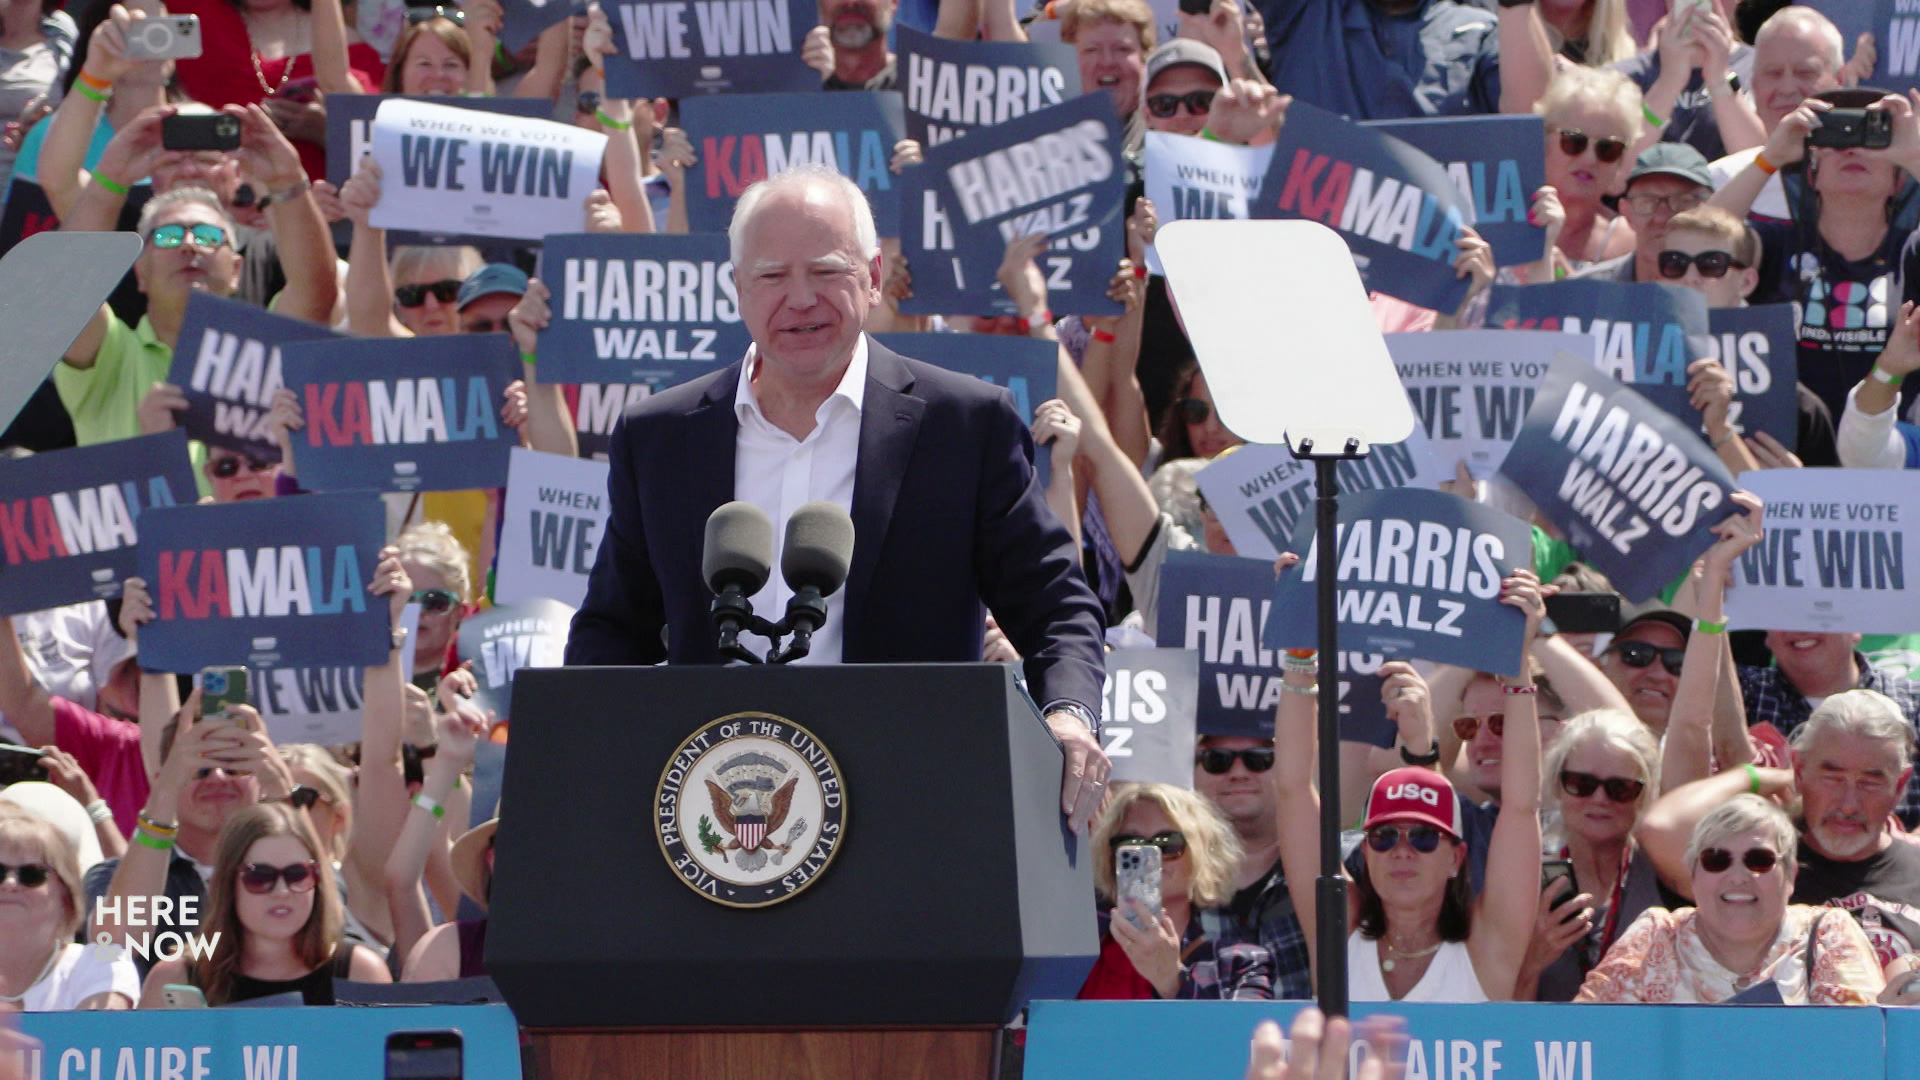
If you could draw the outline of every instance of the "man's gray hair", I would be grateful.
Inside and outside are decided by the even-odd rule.
[[[219,196],[209,188],[196,185],[186,185],[153,196],[142,207],[136,230],[143,239],[148,238],[161,215],[182,204],[201,204],[216,212],[228,233],[229,244],[238,247],[237,225]]]
[[[1742,793],[1712,811],[1695,826],[1686,850],[1686,861],[1690,874],[1702,851],[1708,848],[1723,847],[1728,838],[1747,832],[1757,832],[1768,838],[1770,846],[1786,865],[1787,879],[1791,882],[1797,868],[1798,835],[1791,819],[1779,806],[1757,795]],[[1736,858],[1743,853],[1735,851]]]
[[[880,248],[873,213],[866,196],[854,182],[833,168],[824,165],[809,163],[791,167],[749,186],[738,198],[728,230],[731,259],[738,272],[746,227],[766,196],[778,190],[823,185],[835,191],[848,206],[853,221],[855,241],[864,260],[871,260],[879,254]]]
[[[1813,31],[1827,48],[1832,70],[1838,72],[1845,62],[1845,49],[1843,37],[1836,25],[1822,12],[1806,5],[1791,5],[1782,8],[1764,22],[1755,35],[1754,44],[1756,48],[1773,33],[1790,28]]]
[[[1827,697],[1806,722],[1794,731],[1792,741],[1794,748],[1804,753],[1822,736],[1830,732],[1853,735],[1875,741],[1893,743],[1898,757],[1897,772],[1905,770],[1911,762],[1915,730],[1897,703],[1885,695],[1873,690],[1861,688],[1847,691]]]

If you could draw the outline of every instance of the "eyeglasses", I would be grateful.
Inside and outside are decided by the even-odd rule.
[[[1578,798],[1589,798],[1596,790],[1604,789],[1607,798],[1612,802],[1626,804],[1637,801],[1646,786],[1642,780],[1620,777],[1603,778],[1590,774],[1564,769],[1559,776],[1560,787],[1568,794]]]
[[[208,470],[211,476],[218,479],[231,479],[238,475],[243,465],[252,473],[268,472],[277,466],[277,462],[261,461],[248,456],[228,456],[209,463]]]
[[[1681,213],[1695,208],[1705,203],[1705,196],[1695,191],[1665,196],[1657,196],[1645,194],[1627,196],[1623,199],[1635,213],[1644,216],[1652,215],[1657,209],[1664,207],[1672,213]]]
[[[1472,742],[1483,722],[1479,717],[1469,715],[1456,718],[1452,725],[1457,737],[1463,742]],[[1489,732],[1496,738],[1504,737],[1504,713],[1492,713],[1487,716],[1484,722]],[[1544,723],[1558,723],[1561,718],[1551,715],[1538,715],[1536,721]]]
[[[1148,837],[1126,834],[1115,835],[1109,839],[1110,848],[1116,851],[1121,847],[1127,845],[1147,845],[1159,849],[1164,859],[1177,859],[1183,857],[1187,849],[1187,840],[1183,833],[1176,831],[1167,831]]]
[[[1217,91],[1208,89],[1192,91],[1184,95],[1172,94],[1155,94],[1147,96],[1146,104],[1150,114],[1158,118],[1173,117],[1183,104],[1191,116],[1207,115]]]
[[[443,304],[454,303],[463,281],[452,279],[445,279],[429,283],[398,286],[394,289],[395,302],[402,308],[412,308],[421,306],[429,294]]]
[[[1603,163],[1612,163],[1621,159],[1628,145],[1624,139],[1609,136],[1594,140],[1586,133],[1578,129],[1560,128],[1557,133],[1560,148],[1568,157],[1579,157],[1591,144],[1596,158]]]
[[[1175,402],[1175,406],[1180,412],[1183,422],[1187,424],[1205,424],[1212,415],[1212,407],[1206,400],[1195,398],[1184,398]]]
[[[49,878],[50,868],[43,864],[27,864],[11,867],[0,863],[0,886],[11,876],[16,879],[22,888],[33,889],[45,884]]]
[[[1778,863],[1780,856],[1766,848],[1757,847],[1746,850],[1740,857],[1740,861],[1748,870],[1757,875],[1769,873]],[[1700,851],[1698,861],[1701,869],[1715,874],[1727,871],[1733,865],[1734,857],[1730,851],[1718,848],[1707,848]]]
[[[310,861],[280,867],[258,863],[243,865],[238,872],[238,881],[247,892],[257,895],[264,895],[273,892],[278,881],[284,880],[289,892],[302,893],[312,891],[317,882],[317,863]]]
[[[1731,267],[1745,268],[1747,264],[1739,262],[1727,251],[1710,250],[1691,255],[1678,251],[1662,251],[1658,257],[1658,268],[1662,278],[1677,279],[1684,277],[1690,266],[1697,267],[1702,277],[1712,279],[1723,278]]]
[[[422,612],[436,614],[451,610],[459,601],[458,596],[450,591],[443,589],[416,590],[410,598],[412,602],[421,604]]]
[[[213,251],[228,244],[228,236],[225,229],[217,225],[201,223],[190,225],[171,223],[155,227],[149,235],[150,242],[157,249],[173,249],[181,247],[190,238],[194,246]]]
[[[1641,669],[1649,667],[1657,657],[1672,676],[1680,677],[1685,652],[1684,648],[1661,648],[1642,641],[1625,641],[1612,644],[1608,651],[1618,654],[1622,663],[1631,668]]]
[[[1221,775],[1230,771],[1236,759],[1243,761],[1249,772],[1263,773],[1271,769],[1275,761],[1275,750],[1269,747],[1234,750],[1215,748],[1202,749],[1196,752],[1195,760],[1207,773]]]
[[[441,6],[432,7],[409,7],[407,14],[408,24],[418,24],[437,18],[444,18],[464,27],[464,12],[457,8],[449,8]]]
[[[1384,854],[1393,850],[1399,843],[1403,836],[1416,852],[1426,854],[1434,852],[1438,847],[1443,834],[1441,830],[1429,824],[1417,824],[1405,826],[1382,825],[1367,829],[1367,842],[1375,852]]]

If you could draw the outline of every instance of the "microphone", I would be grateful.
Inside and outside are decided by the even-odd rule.
[[[755,622],[750,598],[762,589],[770,576],[772,559],[772,525],[766,514],[752,503],[733,501],[716,508],[706,523],[702,562],[702,574],[715,597],[709,612],[717,633],[720,654],[754,664],[762,660],[738,640],[741,630],[753,630]]]
[[[787,523],[781,562],[783,577],[794,593],[780,627],[793,635],[786,649],[769,660],[783,665],[808,654],[811,634],[823,626],[827,615],[825,600],[843,585],[847,576],[855,539],[853,523],[847,511],[831,501],[816,501],[803,505],[792,514]]]

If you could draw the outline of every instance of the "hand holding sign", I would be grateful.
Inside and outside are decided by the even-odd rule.
[[[1425,752],[1425,748],[1435,745],[1431,693],[1427,682],[1409,662],[1391,661],[1381,665],[1377,674],[1382,679],[1381,698],[1387,714],[1399,731],[1401,745],[1415,752]]]
[[[1293,103],[1291,95],[1282,94],[1266,83],[1244,79],[1234,79],[1221,88],[1215,96],[1208,114],[1206,130],[1222,143],[1255,146],[1267,145],[1276,141],[1284,127],[1288,108]]]

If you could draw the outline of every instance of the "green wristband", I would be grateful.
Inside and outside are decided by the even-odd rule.
[[[1697,632],[1716,635],[1725,633],[1727,629],[1726,621],[1712,622],[1697,617],[1694,622],[1694,628]]]
[[[537,360],[536,353],[528,351],[522,351],[520,354],[521,361],[528,367],[535,367]]]
[[[144,829],[136,828],[131,838],[134,842],[158,851],[166,852],[171,851],[174,846],[173,840],[156,837],[152,835]]]
[[[74,90],[90,100],[103,104],[107,103],[111,95],[94,89],[76,78],[73,86]]]
[[[630,130],[633,126],[632,121],[621,121],[611,118],[601,109],[596,109],[594,114],[597,120],[604,126],[614,130]]]
[[[1651,107],[1643,102],[1642,108],[1643,116],[1646,120],[1653,128],[1658,129],[1663,128],[1667,122],[1651,109]]]
[[[94,183],[113,194],[124,197],[129,194],[129,188],[95,172],[92,177]]]
[[[1751,762],[1744,765],[1750,781],[1750,793],[1757,796],[1761,794],[1761,784],[1758,770]]]

